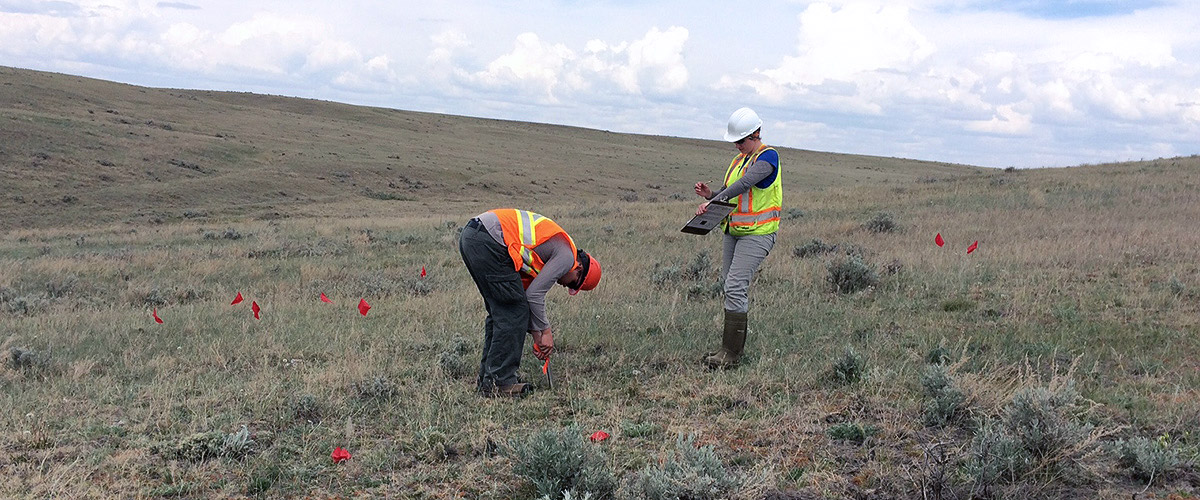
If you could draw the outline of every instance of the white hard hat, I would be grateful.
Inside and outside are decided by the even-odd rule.
[[[724,138],[726,141],[733,142],[740,140],[748,136],[755,131],[761,128],[763,122],[755,112],[746,106],[737,110],[730,116]]]

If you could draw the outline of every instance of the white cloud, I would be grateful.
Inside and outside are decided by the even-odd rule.
[[[466,0],[450,14],[442,6],[409,0],[387,3],[352,0],[347,4],[310,3],[305,0],[207,1],[101,0],[66,1],[0,0],[0,64],[113,78],[135,84],[175,86],[199,81],[207,88],[260,91],[460,114],[570,124],[620,131],[708,137],[737,106],[752,105],[775,125],[770,137],[781,145],[820,146],[843,152],[895,155],[986,164],[1096,162],[1103,156],[1160,152],[1200,153],[1200,3],[1170,0],[1099,16],[1054,16],[1035,2],[1003,3],[999,0],[766,0],[755,5],[754,36],[711,13],[729,6],[714,1],[666,0],[649,5],[624,2],[585,3],[544,0],[521,6]],[[1072,9],[1070,1],[1052,8]]]
[[[826,3],[813,3],[799,17],[797,54],[784,57],[776,68],[755,71],[760,76],[745,82],[766,98],[780,101],[793,93],[806,94],[814,86],[830,81],[848,82],[866,86],[878,81],[877,71],[909,70],[934,52],[934,45],[908,22],[908,8],[864,3],[849,3],[837,11]],[[740,85],[741,76],[726,76],[718,83],[719,88],[730,88]]]
[[[559,86],[561,73],[569,61],[575,59],[574,53],[564,45],[544,42],[534,33],[527,32],[517,36],[513,50],[489,63],[485,70],[472,74],[472,80],[488,87],[517,90],[522,93],[540,94],[548,102],[558,102],[554,89]]]
[[[1022,135],[1029,134],[1032,130],[1032,121],[1031,116],[1016,111],[1012,105],[1003,105],[996,108],[996,114],[989,120],[968,122],[965,127],[970,130],[987,133],[1009,135]]]
[[[688,71],[682,55],[688,35],[687,29],[673,27],[663,31],[653,27],[640,39],[612,44],[595,38],[585,43],[582,52],[576,52],[564,44],[547,42],[533,32],[518,34],[511,51],[494,59],[482,70],[468,74],[468,81],[494,89],[513,89],[520,92],[535,93],[547,102],[559,102],[561,95],[587,91],[603,91],[613,86],[622,93],[631,95],[652,94],[669,94],[684,89],[688,81]],[[429,61],[434,64],[453,59],[455,52],[466,45],[458,43],[457,36],[440,36],[436,56]]]

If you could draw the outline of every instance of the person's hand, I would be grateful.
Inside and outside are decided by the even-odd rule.
[[[710,187],[706,183],[702,182],[697,182],[694,188],[696,194],[707,199],[707,198],[711,198],[713,194]]]
[[[708,206],[710,202],[706,202],[701,204],[700,204],[696,212],[696,215],[700,215],[704,214],[707,210]]]
[[[540,360],[545,360],[549,358],[554,348],[554,342],[553,335],[550,328],[540,331],[534,331],[533,333],[535,349],[535,356]]]

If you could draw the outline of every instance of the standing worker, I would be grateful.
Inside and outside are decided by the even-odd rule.
[[[715,192],[702,181],[695,185],[696,194],[710,201],[734,202],[737,208],[720,224],[724,234],[723,244],[722,276],[724,280],[724,329],[721,350],[706,355],[703,360],[710,368],[731,368],[737,366],[742,355],[746,338],[749,305],[748,290],[752,277],[775,243],[782,207],[782,187],[779,155],[776,150],[763,144],[760,135],[763,122],[752,109],[744,107],[735,111],[729,119],[724,139],[733,142],[739,152],[728,167],[722,188]],[[697,215],[707,212],[709,201],[698,206]]]
[[[545,294],[557,283],[567,287],[571,295],[594,288],[600,280],[601,270],[599,263],[576,245],[570,236],[554,221],[537,213],[516,209],[497,209],[480,214],[468,221],[460,236],[460,253],[483,298],[487,313],[477,389],[481,395],[489,397],[521,397],[530,389],[517,375],[526,332],[533,336],[537,358],[547,360],[553,350],[554,339],[545,309]]]

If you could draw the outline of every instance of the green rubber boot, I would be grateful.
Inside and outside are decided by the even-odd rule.
[[[737,366],[743,353],[746,338],[747,324],[747,313],[732,312],[727,310],[725,314],[725,326],[722,339],[722,348],[715,353],[704,358],[704,362],[710,369],[729,369]]]

